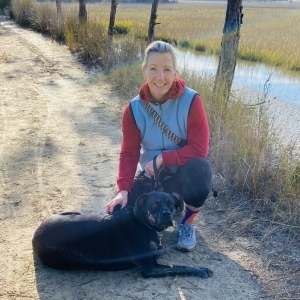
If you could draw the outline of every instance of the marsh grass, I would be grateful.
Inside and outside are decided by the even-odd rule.
[[[287,69],[300,70],[300,27],[294,25],[300,23],[300,3],[257,3],[245,2],[243,10],[244,15],[238,52],[238,57],[242,59],[263,62],[273,65],[277,65]],[[219,54],[226,9],[226,3],[217,3],[198,2],[194,3],[159,4],[157,24],[155,31],[155,37],[182,47],[189,47],[199,51],[214,54]],[[146,39],[147,35],[151,4],[124,4],[120,3],[117,8],[115,33],[128,34],[135,37]],[[41,31],[51,29],[54,37],[62,37],[61,29],[55,30],[56,19],[53,15],[47,21],[47,13],[39,11],[33,12],[28,8],[37,7],[37,3],[32,0],[13,0],[13,9],[18,23],[30,26],[30,16],[39,14],[39,18],[33,22],[36,22]],[[110,3],[87,3],[88,18],[90,22],[100,22],[107,30],[110,13]],[[69,4],[63,3],[63,16],[60,26],[71,11],[73,15],[77,16],[78,4],[73,3]],[[44,6],[53,6],[45,11],[55,10],[55,3],[39,3]]]
[[[253,3],[245,2],[243,11],[244,16],[241,28],[241,36],[238,53],[239,58],[258,61],[280,66],[288,69],[299,70],[300,66],[300,27],[294,25],[300,23],[300,3]],[[215,3],[199,2],[197,3],[188,3],[166,4],[160,3],[158,9],[158,16],[155,34],[156,39],[172,42],[177,45],[186,44],[199,51],[216,54],[219,54],[226,9],[226,3]],[[132,22],[132,28],[130,33],[138,37],[146,38],[149,20],[150,4],[124,4],[120,3],[118,7],[116,18],[117,22]],[[109,18],[110,6],[107,4],[90,4],[88,7],[90,17],[100,16],[108,21]]]
[[[283,143],[278,133],[274,119],[270,118],[269,101],[267,101],[267,92],[263,92],[250,106],[246,104],[247,95],[232,94],[229,102],[224,102],[221,96],[213,95],[214,77],[202,77],[183,68],[179,73],[186,81],[187,85],[199,92],[203,99],[210,123],[212,142],[209,158],[212,163],[215,176],[222,179],[221,195],[239,194],[258,203],[263,203],[264,209],[273,214],[274,220],[284,223],[295,224],[299,230],[300,218],[299,194],[300,168],[299,148]],[[55,39],[59,32],[71,50],[79,52],[85,61],[96,62],[100,61],[105,70],[109,70],[107,77],[112,84],[121,101],[125,104],[138,93],[138,89],[144,81],[141,70],[141,54],[145,46],[144,38],[137,41],[135,37],[145,37],[149,19],[150,5],[118,5],[117,24],[130,29],[130,33],[112,42],[106,37],[110,6],[106,4],[87,4],[88,22],[82,25],[78,20],[77,5],[63,5],[63,15],[59,22],[55,22],[53,7],[49,4],[44,5],[26,0],[13,0],[13,10],[17,21],[23,24],[29,24],[39,31],[49,31]],[[289,27],[299,19],[299,10],[293,10],[264,7],[259,5],[259,9],[246,3],[244,11],[245,15],[240,46],[240,52],[244,57],[297,69],[300,64],[300,42],[300,35],[295,34],[300,30]],[[182,45],[195,47],[199,50],[213,52],[219,51],[225,12],[225,4],[212,4],[204,3],[182,4],[159,5],[159,16],[156,37]]]

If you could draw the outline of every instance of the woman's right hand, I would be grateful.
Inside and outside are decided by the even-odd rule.
[[[106,206],[106,213],[112,213],[114,209],[117,205],[121,205],[121,208],[123,208],[127,205],[128,199],[128,191],[127,191],[123,190],[125,191],[120,191]]]

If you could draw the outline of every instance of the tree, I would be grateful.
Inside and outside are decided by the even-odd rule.
[[[60,18],[62,12],[61,1],[62,0],[56,0],[57,15],[58,18]]]
[[[112,38],[114,34],[115,18],[117,6],[118,4],[116,0],[111,0],[111,4],[110,19],[108,32],[108,36],[111,38]]]
[[[84,23],[86,23],[87,19],[86,4],[85,0],[79,0],[79,20]]]
[[[160,0],[153,0],[152,5],[151,13],[150,18],[148,32],[148,44],[149,44],[154,41],[154,36],[155,26],[161,23],[156,23],[157,16],[157,12],[158,2]]]
[[[240,36],[240,29],[242,22],[243,15],[242,12],[242,0],[227,0],[227,8],[225,21],[223,31],[223,35],[221,45],[221,50],[219,58],[219,63],[214,86],[214,95],[222,95],[225,101],[228,101],[230,93],[235,70],[237,53]]]

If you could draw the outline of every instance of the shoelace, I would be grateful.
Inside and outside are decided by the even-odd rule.
[[[194,232],[192,227],[184,226],[184,237],[187,238],[192,239],[194,235]]]

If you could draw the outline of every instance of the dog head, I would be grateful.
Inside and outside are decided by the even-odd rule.
[[[153,192],[141,195],[136,201],[134,209],[135,214],[140,221],[145,224],[151,227],[157,231],[161,231],[165,230],[168,226],[173,226],[174,204],[174,200],[173,196],[167,193],[161,192]]]

